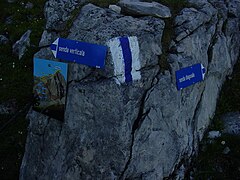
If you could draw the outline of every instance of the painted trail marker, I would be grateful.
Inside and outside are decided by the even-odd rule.
[[[61,38],[57,38],[51,45],[51,49],[53,53],[55,58],[57,58],[86,65],[98,68],[104,68],[106,55],[107,51],[107,47],[105,46],[94,44],[87,43],[74,40],[72,40]]]
[[[205,74],[206,70],[203,66],[203,65],[199,63],[200,64],[195,64],[195,65],[184,68],[177,71],[176,72],[176,77],[177,89],[180,90],[198,82],[203,81],[204,79]]]
[[[110,48],[114,66],[114,75],[116,76],[117,82],[118,84],[126,82],[127,83],[132,82],[132,81],[141,79],[141,75],[140,71],[141,67],[139,56],[139,51],[140,53],[138,41],[137,37],[133,36],[131,37],[119,37],[109,40],[108,45]]]

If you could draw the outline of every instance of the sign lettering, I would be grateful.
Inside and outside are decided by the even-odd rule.
[[[106,55],[107,51],[107,47],[105,46],[94,44],[87,43],[78,41],[60,38],[56,39],[51,45],[51,49],[53,53],[55,58],[57,58],[86,65],[93,67],[100,68],[104,68]]]

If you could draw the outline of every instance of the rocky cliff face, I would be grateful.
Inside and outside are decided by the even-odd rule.
[[[164,19],[150,16],[131,17],[116,13],[112,10],[100,8],[90,4],[83,6],[70,31],[68,38],[98,44],[109,45],[109,40],[116,37],[125,36],[133,36],[138,38],[140,69],[141,78],[129,84],[116,82],[114,62],[110,50],[107,56],[105,70],[100,70],[77,64],[70,64],[69,72],[67,106],[63,123],[33,111],[29,112],[28,117],[30,121],[26,150],[21,168],[20,179],[141,179],[161,179],[170,175],[187,162],[195,151],[214,113],[219,92],[226,76],[230,74],[239,56],[240,27],[239,23],[240,13],[240,1],[236,0],[223,1],[215,0],[204,1],[190,0],[192,7],[184,8],[174,20],[175,35],[172,40],[167,57],[169,69],[162,69],[160,65],[164,60],[161,56],[163,51],[162,46],[162,39],[165,28]],[[175,70],[201,62],[207,70],[204,81],[179,91],[176,90]],[[35,57],[53,59],[50,49],[45,47],[37,53]]]

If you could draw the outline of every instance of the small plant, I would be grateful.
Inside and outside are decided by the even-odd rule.
[[[18,109],[17,111],[21,110],[32,101],[33,74],[33,66],[32,62],[33,56],[38,50],[38,44],[43,31],[45,22],[44,19],[43,8],[46,1],[38,0],[23,0],[12,3],[8,3],[7,1],[3,0],[0,4],[1,9],[0,14],[0,34],[4,35],[9,39],[9,43],[5,45],[0,45],[0,51],[2,52],[0,55],[0,103],[12,99],[16,100]],[[19,170],[24,151],[28,122],[25,118],[26,111],[15,118],[13,117],[16,115],[0,116],[1,124],[1,128],[12,119],[16,122],[7,126],[0,134],[1,143],[0,152],[0,175],[1,179],[18,179]],[[31,41],[31,45],[21,60],[12,54],[12,45],[29,29],[33,30],[30,37]],[[25,8],[25,4],[29,2],[33,4],[33,8]]]
[[[206,134],[203,140],[200,144],[200,151],[198,156],[195,161],[196,171],[194,171],[194,179],[235,179],[240,176],[240,145],[239,147],[240,136],[228,135],[223,134],[219,139],[212,140],[210,144]],[[211,121],[210,125],[209,130],[223,130],[223,123],[221,119],[222,115],[228,112],[235,112],[240,110],[240,98],[239,94],[240,90],[240,86],[239,82],[240,78],[240,63],[238,62],[234,68],[234,72],[231,79],[225,82],[221,91],[219,99],[215,116]],[[222,153],[227,146],[231,151],[227,154]]]

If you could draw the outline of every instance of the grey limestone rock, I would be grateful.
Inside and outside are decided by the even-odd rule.
[[[240,113],[238,112],[231,112],[233,113],[229,113],[223,116],[222,119],[224,124],[224,128],[223,133],[225,133],[235,135],[240,135]]]
[[[20,179],[67,179],[133,179],[156,180],[166,178],[171,174],[178,171],[177,167],[186,167],[184,163],[193,155],[214,114],[218,95],[226,76],[230,74],[239,56],[240,40],[239,19],[237,15],[229,17],[229,10],[237,14],[240,10],[222,1],[206,1],[202,3],[195,1],[198,5],[191,8],[184,8],[176,18],[175,37],[173,37],[167,58],[170,68],[165,70],[160,68],[159,62],[164,61],[161,57],[162,51],[162,37],[165,24],[160,18],[149,16],[141,16],[137,17],[125,16],[108,9],[99,8],[91,4],[83,6],[70,31],[67,38],[81,41],[109,46],[104,70],[97,69],[78,64],[69,64],[68,94],[65,115],[65,121],[62,123],[33,111],[29,112],[28,116],[30,123],[26,149],[20,172]],[[116,68],[109,39],[129,36],[137,38],[139,46],[140,79],[129,84],[117,82],[115,72]],[[176,81],[175,72],[182,68],[201,62],[206,69],[205,80],[178,91],[176,87]],[[43,47],[34,57],[45,58],[56,60],[48,47]],[[234,0],[230,0],[232,4],[237,4]]]
[[[3,35],[0,35],[0,45],[3,45],[8,43],[9,41],[7,37]]]
[[[194,6],[202,7],[203,6],[208,3],[210,2],[207,0],[186,0],[190,3],[195,5]]]
[[[86,42],[105,45],[109,44],[107,42],[112,38],[123,36],[134,36],[138,37],[140,51],[146,53],[142,54],[140,53],[141,66],[144,67],[153,66],[158,64],[158,56],[161,55],[161,44],[159,44],[159,40],[161,40],[163,27],[164,27],[164,22],[153,17],[145,17],[140,19],[136,19],[132,17],[126,16],[121,15],[110,10],[106,9],[99,8],[90,4],[83,7],[81,13],[73,24],[73,26],[70,30],[69,39],[75,39]],[[81,80],[87,74],[81,72],[91,73],[91,69],[87,67],[81,66],[75,66],[73,71],[69,75],[70,80]],[[106,61],[105,71],[98,71],[93,72],[99,75],[104,77],[109,78],[113,77],[113,63],[110,61]],[[146,47],[155,47],[154,49]],[[125,27],[128,26],[128,28]]]
[[[5,25],[6,23],[8,25],[13,23],[13,16],[8,16],[10,17],[6,17],[5,21]]]
[[[104,9],[88,4],[82,8],[70,31],[68,38],[86,42],[99,44],[108,45],[109,39],[122,36],[134,36],[138,38],[140,52],[139,56],[141,65],[141,80],[133,82],[132,84],[118,84],[115,79],[113,61],[110,51],[107,56],[105,70],[100,70],[77,64],[70,64],[69,71],[69,82],[65,122],[62,124],[54,119],[50,119],[35,112],[29,112],[30,125],[30,129],[27,148],[22,167],[20,179],[31,179],[37,177],[43,179],[47,177],[53,179],[112,179],[120,177],[128,160],[130,153],[132,127],[139,114],[139,109],[146,91],[151,87],[154,80],[159,71],[158,62],[158,56],[161,55],[161,45],[160,43],[164,27],[164,22],[158,18],[150,17],[137,18],[123,16],[108,9]],[[43,58],[47,57],[54,58],[49,48],[44,48],[34,56]],[[45,123],[40,133],[37,124]],[[32,143],[34,143],[34,150],[31,150]],[[32,155],[38,157],[32,159]],[[56,124],[58,128],[54,130]],[[43,140],[43,136],[48,138]],[[148,47],[155,47],[154,49]]]
[[[225,147],[223,151],[223,155],[224,153],[225,155],[229,154],[231,150],[230,149],[229,147]]]
[[[44,30],[42,34],[42,35],[41,39],[39,43],[39,47],[42,47],[51,45],[52,41],[53,43],[55,39],[56,40],[59,36],[56,32],[49,32],[46,30]]]
[[[208,138],[213,139],[220,137],[221,135],[220,131],[211,131],[209,132],[208,133]]]
[[[125,12],[128,14],[135,16],[152,16],[162,18],[169,18],[171,17],[171,13],[169,8],[159,3],[155,2],[142,2],[138,0],[122,0],[119,2],[119,6],[122,8],[123,12]]]
[[[32,9],[34,5],[32,4],[34,3],[28,2],[27,2],[25,6],[26,9]]]
[[[116,11],[115,12],[120,14],[121,12],[121,7],[120,7],[116,5],[109,5],[109,9],[114,10],[112,11]]]
[[[31,30],[26,31],[21,37],[20,40],[19,40],[12,46],[13,50],[13,54],[17,55],[19,59],[21,59],[25,53],[28,47],[30,47],[30,38]]]
[[[240,5],[240,1],[238,0],[232,0],[227,2],[229,3],[227,4],[228,6],[228,10],[229,16],[233,17],[231,18],[238,17],[239,19],[240,15],[240,11],[239,13]]]
[[[0,104],[0,115],[10,115],[14,114],[17,110],[16,100],[12,99],[13,100],[9,100],[5,102],[1,103]]]
[[[217,15],[217,11],[211,4],[207,3],[208,4],[205,4],[198,10],[194,8],[184,8],[176,18],[175,20],[176,32],[176,36],[177,34],[176,40],[179,41],[191,34],[192,32],[203,25],[208,22],[212,19]]]
[[[76,9],[79,5],[85,2],[85,0],[67,0],[69,1],[63,0],[49,0],[45,3],[44,12],[47,23],[46,21],[46,29],[49,30],[55,30],[59,31],[63,30],[65,26],[67,21],[71,16],[71,12]]]

